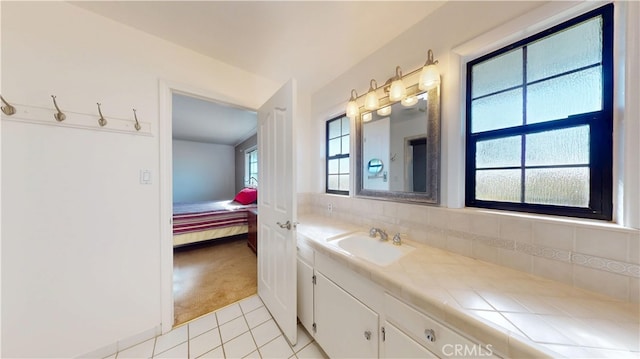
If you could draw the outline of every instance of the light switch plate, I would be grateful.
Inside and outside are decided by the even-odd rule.
[[[150,184],[152,183],[151,172],[150,170],[143,169],[141,170],[140,171],[140,184]]]

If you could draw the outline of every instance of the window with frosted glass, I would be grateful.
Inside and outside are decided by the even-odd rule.
[[[326,129],[327,133],[326,154],[327,161],[326,166],[326,193],[343,194],[348,195],[349,191],[350,175],[350,160],[349,156],[350,148],[350,125],[349,118],[345,116],[341,116],[327,121]]]
[[[612,63],[613,41],[613,5],[610,4],[467,63],[466,202],[467,206],[612,220],[613,67]]]

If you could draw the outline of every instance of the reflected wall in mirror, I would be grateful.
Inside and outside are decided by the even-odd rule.
[[[369,197],[407,202],[416,202],[430,204],[438,204],[440,187],[440,103],[438,86],[426,92],[415,95],[413,100],[398,102],[389,105],[392,112],[376,111],[365,113],[356,121],[356,196],[361,197]],[[378,172],[372,173],[371,168],[372,161],[380,164]]]

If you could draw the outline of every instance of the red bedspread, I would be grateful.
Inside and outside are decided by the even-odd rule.
[[[190,203],[174,203],[173,208],[173,235],[203,231],[212,229],[228,227],[247,224],[247,211],[257,207],[257,204],[243,205],[231,200],[225,201],[214,201]]]

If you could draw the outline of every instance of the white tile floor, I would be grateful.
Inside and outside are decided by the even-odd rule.
[[[263,358],[285,359],[292,358],[327,358],[312,337],[298,323],[298,343],[292,347],[285,338],[268,311],[258,296],[254,295],[175,329],[168,333],[121,351],[109,357],[118,359],[129,358]]]

